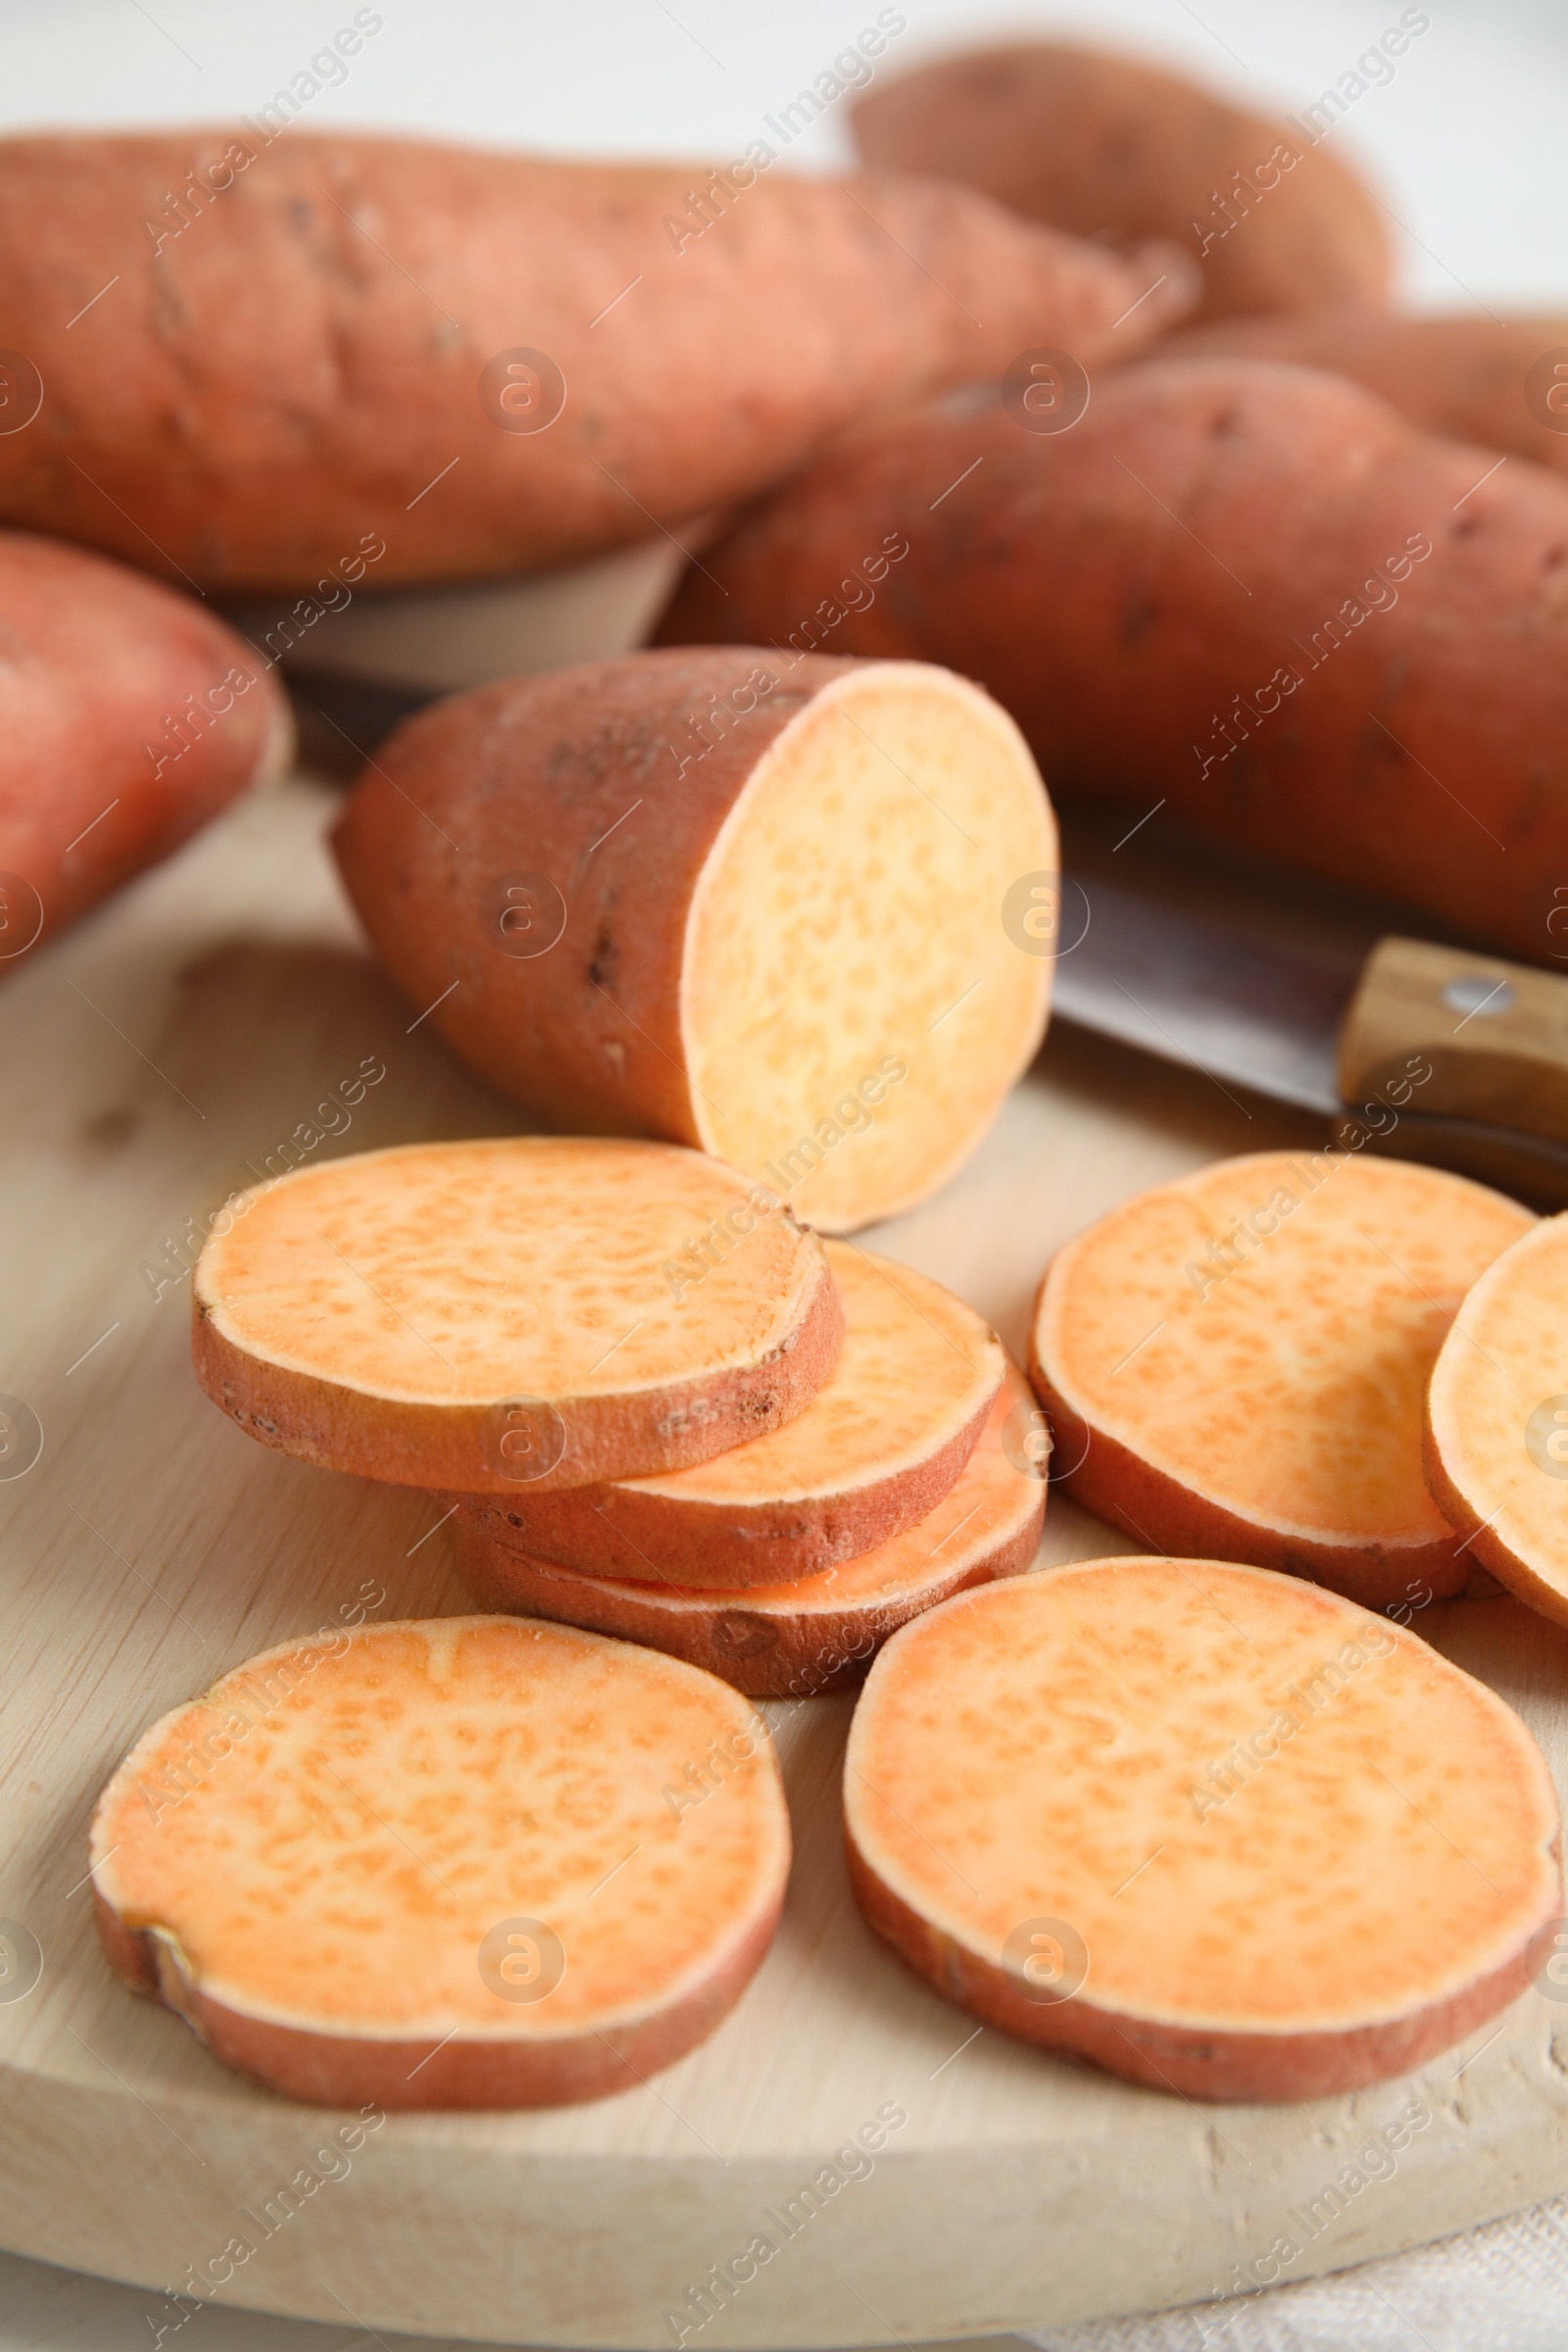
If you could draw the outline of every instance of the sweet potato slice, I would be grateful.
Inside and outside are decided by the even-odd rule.
[[[1028,1570],[1038,1547],[1048,1494],[1030,1390],[1009,1366],[978,1443],[953,1489],[926,1517],[877,1547],[817,1574],[783,1584],[719,1591],[588,1574],[522,1552],[497,1512],[471,1501],[452,1522],[462,1574],[480,1604],[582,1625],[669,1651],[758,1696],[808,1696],[854,1684],[879,1646],[899,1626],[959,1590]]]
[[[1468,1551],[1533,1608],[1568,1624],[1568,1214],[1538,1223],[1484,1271],[1465,1299],[1433,1366],[1427,1403],[1426,1464],[1437,1501],[1468,1541]]]
[[[99,1928],[112,1965],[127,1983],[177,2009],[222,2061],[313,2103],[424,2107],[533,2106],[580,2100],[627,2088],[702,2041],[736,2000],[766,1950],[779,1915],[790,1857],[788,1812],[765,1728],[726,1686],[671,1658],[557,1625],[483,1616],[376,1626],[270,1650],[224,1677],[205,1698],[155,1722],[109,1781],[92,1825],[91,1857]],[[708,1802],[685,1810],[669,1800],[697,1761],[710,1764]]]
[[[1009,893],[1047,897],[1057,860],[1054,819],[1037,770],[1012,721],[967,681],[922,663],[853,664],[798,649],[646,653],[493,686],[444,703],[400,727],[357,787],[334,840],[346,883],[382,957],[409,997],[469,1063],[554,1128],[651,1135],[698,1146],[758,1176],[820,1229],[839,1233],[920,1200],[967,1157],[1038,1045],[1046,1020],[1053,942],[1005,920]],[[710,1280],[694,1244],[691,1279]]]
[[[1267,1571],[1214,1562],[1118,1558],[1075,1565],[960,1594],[899,1632],[872,1667],[849,1735],[844,1796],[852,1884],[870,1925],[942,1993],[986,2022],[1155,2087],[1223,2100],[1298,2100],[1353,2089],[1410,2069],[1503,2008],[1539,1967],[1562,1909],[1556,1796],[1543,1756],[1508,1705],[1417,1639],[1338,1596]]]
[[[1126,1201],[1065,1247],[1049,1269],[1038,1297],[1030,1372],[1054,1427],[1065,1483],[1085,1505],[1161,1551],[1248,1560],[1315,1579],[1373,1607],[1459,1592],[1474,1562],[1432,1499],[1422,1473],[1423,1396],[1441,1342],[1472,1282],[1534,1222],[1527,1209],[1470,1181],[1423,1166],[1325,1152],[1256,1154],[1218,1163]]]
[[[467,1513],[504,1543],[581,1572],[720,1590],[782,1584],[865,1553],[919,1522],[954,1485],[979,1437],[1007,1366],[1001,1343],[974,1311],[930,1278],[839,1241],[825,1250],[845,1317],[845,1340],[832,1371],[804,1411],[786,1426],[687,1470],[603,1487],[466,1502]]]
[[[578,1139],[524,1138],[412,1146],[349,1156],[252,1188],[215,1227],[195,1270],[193,1349],[197,1375],[210,1396],[261,1442],[318,1463],[396,1483],[509,1493],[687,1466],[792,1418],[831,1371],[842,1337],[842,1313],[820,1244],[769,1196],[715,1160],[669,1146]],[[667,1272],[685,1246],[722,1218],[731,1250],[696,1293],[681,1298]]]

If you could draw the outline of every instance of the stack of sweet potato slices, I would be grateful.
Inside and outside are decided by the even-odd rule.
[[[846,1242],[821,1242],[767,1189],[695,1150],[650,1142],[536,1137],[406,1147],[327,1163],[248,1195],[204,1250],[195,1285],[197,1372],[209,1394],[255,1438],[321,1464],[431,1489],[447,1497],[465,1578],[484,1608],[550,1618],[671,1651],[760,1696],[826,1689],[855,1678],[893,1629],[958,1589],[1029,1566],[1044,1518],[1043,1465],[1027,1388],[982,1318],[935,1282]]]
[[[880,1642],[900,1625],[959,1589],[1028,1568],[1038,1544],[1046,1494],[1026,1385],[981,1318],[937,1283],[845,1242],[823,1246],[845,1317],[845,1341],[834,1368],[806,1409],[788,1424],[688,1469],[592,1486],[462,1494],[452,1523],[462,1571],[482,1605],[555,1618],[656,1645],[706,1667],[754,1695],[806,1695],[857,1680]]]

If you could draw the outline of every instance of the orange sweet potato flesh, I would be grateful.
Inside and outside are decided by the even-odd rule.
[[[365,1628],[271,1650],[227,1674],[204,1699],[164,1716],[138,1741],[102,1793],[90,1837],[97,1917],[111,1964],[127,1983],[175,2008],[223,2062],[314,2104],[438,2108],[553,2105],[628,2089],[704,2039],[732,2005],[768,1948],[791,1858],[787,1811],[765,1728],[726,1686],[674,1660],[570,1629],[509,1618],[457,1618]],[[682,1813],[664,1794],[701,1762],[711,1765],[709,1800]]]
[[[972,1452],[1006,1371],[1006,1354],[982,1319],[937,1282],[846,1243],[830,1241],[824,1249],[845,1316],[845,1339],[835,1365],[803,1412],[787,1425],[694,1467],[662,1476],[532,1497],[526,1493],[476,1504],[476,1516],[504,1543],[583,1573],[727,1591],[788,1583],[868,1552],[924,1519],[953,1486]]]
[[[649,652],[496,685],[444,702],[400,727],[359,782],[333,839],[345,882],[379,953],[411,1002],[472,1066],[554,1128],[652,1136],[699,1146],[753,1175],[821,1231],[843,1232],[921,1200],[972,1152],[1044,1033],[1053,966],[998,919],[1009,890],[1057,864],[1054,824],[1036,765],[1008,715],[964,680],[924,664],[863,664],[769,644],[741,650]],[[729,1245],[693,1229],[687,1296],[700,1297],[708,1257]]]
[[[873,164],[942,174],[974,187],[1024,215],[1120,247],[1152,235],[1177,240],[1201,266],[1203,318],[1257,312],[1308,313],[1332,304],[1379,301],[1389,285],[1392,247],[1381,207],[1340,157],[1315,144],[1310,130],[1229,103],[1198,82],[1131,58],[1068,44],[1022,43],[944,58],[866,93],[853,118],[859,150]]]
[[[1568,486],[1548,473],[1423,434],[1361,387],[1322,372],[1238,359],[1169,359],[1097,380],[1086,415],[1066,432],[1025,431],[1004,407],[925,416],[822,462],[738,526],[687,578],[661,628],[664,642],[782,639],[846,581],[858,552],[893,530],[910,542],[884,597],[844,616],[834,646],[854,654],[940,661],[986,685],[1024,728],[1054,791],[1132,796],[1229,841],[1436,911],[1467,936],[1542,960],[1553,892],[1568,866]]]
[[[23,533],[0,532],[0,726],[6,749],[0,779],[0,978],[122,883],[170,853],[251,783],[266,779],[285,766],[293,739],[287,704],[264,662],[207,609],[101,558]]]
[[[1123,1203],[1071,1242],[1054,1260],[1042,1284],[1031,1341],[1031,1376],[1053,1426],[1065,1486],[1088,1507],[1162,1552],[1228,1557],[1308,1577],[1374,1608],[1417,1606],[1463,1590],[1476,1561],[1433,1500],[1421,1469],[1425,1392],[1441,1345],[1474,1281],[1535,1223],[1529,1211],[1486,1188],[1436,1169],[1329,1152],[1263,1153],[1219,1162]]]
[[[882,1642],[903,1624],[958,1591],[1029,1570],[1038,1548],[1048,1495],[1028,1386],[1010,1366],[977,1446],[953,1488],[926,1517],[874,1548],[816,1574],[781,1584],[717,1590],[677,1581],[633,1580],[587,1573],[527,1553],[500,1510],[470,1497],[451,1522],[461,1572],[479,1604],[581,1625],[668,1651],[757,1696],[808,1697],[854,1685]]]
[[[1394,407],[1422,430],[1524,458],[1560,472],[1568,471],[1568,318],[1545,315],[1506,320],[1480,314],[1407,316],[1374,308],[1354,308],[1299,317],[1258,317],[1226,320],[1170,337],[1161,347],[1162,356],[1239,356],[1328,369],[1353,379]]]
[[[1568,1618],[1568,1216],[1541,1221],[1494,1261],[1469,1292],[1433,1368],[1427,1402],[1426,1460],[1431,1489],[1445,1512],[1467,1537],[1470,1553],[1532,1607],[1563,1624]]]
[[[725,199],[709,194],[706,229],[690,210],[709,178],[703,166],[583,164],[299,128],[264,147],[259,132],[220,127],[131,134],[27,135],[0,144],[0,307],[8,338],[44,385],[37,420],[0,440],[0,517],[92,543],[209,588],[336,592],[325,577],[392,583],[523,570],[625,543],[777,476],[854,419],[1001,368],[1042,336],[1093,355],[1139,346],[1191,299],[1175,277],[1124,318],[1162,270],[1024,223],[966,190],[880,173],[834,183],[765,169]]]
[[[674,1468],[705,1459],[798,1414],[830,1372],[842,1339],[843,1315],[819,1241],[720,1163],[680,1148],[596,1139],[522,1138],[408,1146],[344,1157],[251,1189],[215,1226],[194,1272],[193,1354],[198,1378],[211,1398],[260,1442],[319,1464],[402,1484],[512,1493]],[[691,1302],[677,1297],[665,1271],[693,1232],[744,1210],[743,1237]]]
[[[1522,1723],[1498,1697],[1414,1637],[1314,1587],[1243,1565],[1136,1558],[1082,1563],[963,1593],[900,1631],[873,1665],[851,1725],[844,1803],[852,1883],[869,1925],[951,2001],[1025,2039],[1184,2097],[1298,2101],[1352,2090],[1416,2067],[1508,2004],[1544,1959],[1562,1904],[1556,1798],[1544,1761]]]

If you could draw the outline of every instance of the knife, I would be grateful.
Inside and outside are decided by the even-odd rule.
[[[1205,1074],[1224,1091],[1237,1087],[1326,1118],[1342,1148],[1371,1150],[1449,1167],[1549,1209],[1568,1205],[1568,978],[1455,946],[1393,934],[1382,936],[1360,961],[1269,939],[1096,875],[1062,882],[1061,937],[1053,999],[1055,1017]]]
[[[1170,896],[1172,846],[1167,840],[1145,861],[1144,876],[1162,872],[1165,889],[1131,887],[1099,871],[1104,858],[1061,878],[1053,1017],[1201,1073],[1228,1095],[1235,1087],[1323,1118],[1341,1149],[1369,1150],[1451,1168],[1545,1209],[1568,1206],[1568,978],[1455,946],[1387,931],[1365,951],[1311,947],[1225,917],[1208,892]],[[344,771],[357,766],[399,720],[438,698],[438,690],[290,664],[289,682],[309,749]],[[1250,897],[1253,912],[1273,882],[1299,903],[1313,888],[1282,870],[1264,881],[1248,875],[1232,901]],[[1209,878],[1226,854],[1211,844],[1187,844],[1187,863]]]

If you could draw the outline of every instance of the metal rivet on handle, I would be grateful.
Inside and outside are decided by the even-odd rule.
[[[1443,989],[1443,1001],[1451,1009],[1467,1017],[1500,1013],[1513,1004],[1517,991],[1508,979],[1494,979],[1483,974],[1463,974],[1450,979]]]

